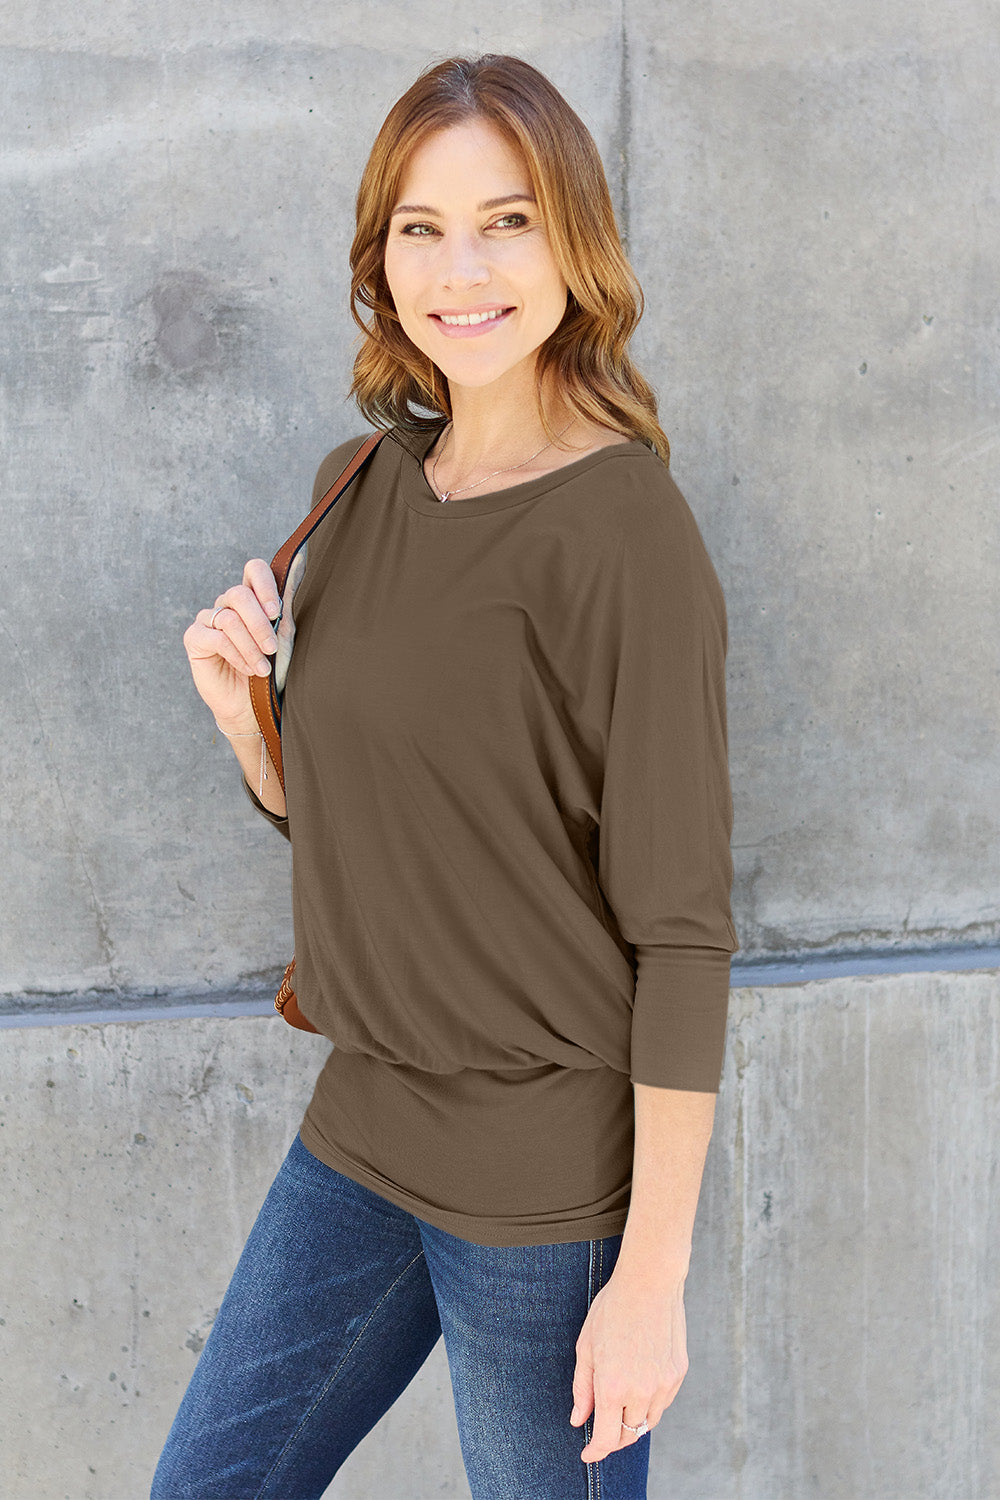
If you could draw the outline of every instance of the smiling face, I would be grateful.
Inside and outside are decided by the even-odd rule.
[[[555,261],[523,158],[487,120],[477,118],[436,132],[414,151],[404,171],[390,223],[385,251],[385,275],[402,328],[413,344],[429,357],[452,384],[483,388],[507,376],[523,377],[533,371],[536,351],[559,325],[565,312],[568,288]]]

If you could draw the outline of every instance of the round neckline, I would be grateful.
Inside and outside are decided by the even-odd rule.
[[[404,474],[403,497],[410,508],[442,520],[494,513],[526,502],[574,478],[608,457],[643,455],[651,456],[651,450],[638,439],[627,439],[607,445],[534,479],[481,495],[441,502],[424,474],[423,461],[438,432],[434,431],[403,435],[392,432],[404,454]]]

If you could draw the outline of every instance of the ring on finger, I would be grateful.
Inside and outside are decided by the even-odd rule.
[[[219,613],[228,608],[231,608],[227,605],[216,607],[211,617],[209,624],[209,628],[216,628],[215,622]]]
[[[644,1435],[650,1431],[647,1419],[643,1419],[638,1426],[633,1426],[622,1420],[622,1426],[640,1436]]]

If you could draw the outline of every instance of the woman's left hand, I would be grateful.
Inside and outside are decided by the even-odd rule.
[[[651,1431],[674,1398],[687,1372],[686,1324],[683,1300],[684,1277],[658,1276],[646,1270],[618,1262],[612,1275],[593,1300],[576,1343],[577,1360],[573,1383],[572,1425],[581,1424],[595,1411],[592,1438],[580,1453],[583,1463],[599,1462],[610,1453],[638,1441],[638,1435],[621,1425],[625,1421],[636,1427],[645,1419]]]

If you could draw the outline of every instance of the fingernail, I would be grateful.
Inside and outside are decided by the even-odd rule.
[[[270,674],[270,663],[262,657],[257,667],[257,675],[266,676]]]
[[[278,614],[279,608],[279,601],[275,599],[268,602],[266,606],[266,611],[271,618],[273,618]]]

